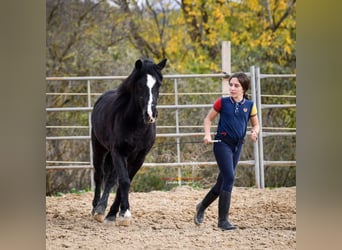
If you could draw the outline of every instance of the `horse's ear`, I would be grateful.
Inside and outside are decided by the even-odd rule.
[[[139,70],[142,68],[143,63],[141,59],[138,59],[135,63],[135,67],[138,71]]]
[[[166,65],[167,59],[163,59],[162,61],[157,64],[160,70],[162,70],[165,66]]]

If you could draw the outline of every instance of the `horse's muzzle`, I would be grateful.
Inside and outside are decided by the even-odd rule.
[[[150,115],[147,111],[144,116],[144,122],[147,124],[155,123],[157,119],[158,113],[156,112],[157,113]]]
[[[156,118],[152,118],[148,117],[148,119],[145,119],[145,123],[150,124],[155,123],[156,122]]]

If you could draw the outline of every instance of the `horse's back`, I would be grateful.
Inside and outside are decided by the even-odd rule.
[[[116,91],[114,88],[113,90],[109,90],[103,93],[96,101],[94,105],[94,108],[93,113],[97,114],[98,113],[97,109],[102,108],[109,104],[111,100],[114,100],[116,95]]]

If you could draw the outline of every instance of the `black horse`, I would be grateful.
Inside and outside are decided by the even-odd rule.
[[[119,211],[119,217],[117,221],[118,225],[128,225],[131,216],[128,195],[131,181],[142,165],[147,154],[150,150],[154,143],[156,135],[156,127],[155,123],[157,116],[157,112],[156,108],[159,91],[163,78],[161,71],[166,65],[166,58],[157,64],[150,59],[140,59],[135,62],[135,67],[131,73],[120,85],[116,90],[111,90],[104,93],[95,103],[91,118],[92,128],[91,138],[93,149],[93,156],[95,189],[92,214],[97,221],[106,222],[116,221],[116,216]],[[107,206],[109,193],[118,181],[118,186],[115,199],[105,219],[104,216],[105,210]],[[101,188],[104,183],[104,189],[101,197]]]

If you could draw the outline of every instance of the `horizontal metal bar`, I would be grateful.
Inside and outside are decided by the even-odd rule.
[[[46,128],[50,128],[65,129],[69,129],[82,128],[87,129],[90,127],[88,126],[76,126],[78,125],[72,126],[65,126],[61,125],[61,126],[56,125],[56,126],[47,125]],[[294,131],[297,129],[295,128],[277,127],[263,127],[263,129],[272,130],[290,130]],[[203,125],[180,125],[179,128],[203,128]],[[159,125],[158,124],[157,129],[167,129],[176,128],[176,126],[174,125]],[[217,124],[212,124],[213,127],[217,126]],[[250,128],[252,127],[247,127]]]
[[[80,93],[76,92],[72,93],[62,92],[50,92],[45,94],[48,96],[54,96],[58,95],[65,96],[90,96],[88,95],[95,96],[103,94],[101,93]]]
[[[217,165],[217,163],[215,162],[183,162],[179,163],[173,162],[175,163],[145,163],[141,166],[144,167],[176,167],[193,166],[212,165]],[[48,170],[52,170],[71,169],[93,169],[93,165],[67,165],[69,166],[61,165],[57,165],[55,166],[46,166],[47,171]],[[264,161],[264,165],[267,166],[296,166],[296,161]],[[255,162],[254,160],[250,160],[248,161],[239,161],[238,164],[240,166],[254,166]]]
[[[46,128],[53,129],[89,129],[89,126],[76,126],[78,125],[72,126],[65,126],[61,125],[61,126],[56,125],[56,126],[47,125]],[[203,128],[203,125],[180,125],[179,128]],[[176,126],[174,125],[166,126],[161,125],[157,126],[157,129],[169,129],[176,128]],[[213,125],[211,126],[215,126],[217,125]],[[277,129],[278,128],[273,128],[275,129]],[[268,128],[271,129],[273,129],[272,128]]]
[[[262,97],[269,97],[284,98],[295,98],[298,96],[294,95],[276,95],[264,94],[259,95]]]
[[[296,74],[259,74],[260,78],[287,78],[296,77]]]
[[[261,108],[263,109],[270,108],[292,108],[296,107],[296,104],[261,104]]]
[[[75,93],[59,92],[50,92],[45,94],[48,96],[87,96],[90,94],[88,93],[79,93],[73,92]],[[179,96],[183,96],[206,95],[221,95],[225,93],[221,92],[196,92],[192,93],[182,92],[178,92],[177,95]],[[163,92],[159,93],[159,96],[173,96],[176,94],[173,92],[168,92],[164,93]],[[103,94],[104,93],[90,93],[91,96],[99,96]],[[282,96],[273,96],[276,97],[284,97]]]
[[[204,134],[203,132],[199,132],[197,133],[157,133],[156,136],[158,138],[162,137],[163,138],[174,137],[178,138],[185,137],[199,136],[203,136]],[[92,138],[89,136],[50,136],[46,137],[46,140],[82,140],[84,139],[89,140]],[[270,136],[295,136],[296,134],[296,132],[263,132],[263,137]],[[247,134],[250,134],[250,132],[247,132]]]
[[[88,126],[76,126],[78,125],[72,126],[57,126],[59,125],[53,126],[50,125],[46,126],[46,128],[57,129],[82,129],[80,128],[84,129],[88,129],[90,127]]]
[[[46,166],[46,169],[49,170],[55,170],[72,169],[93,169],[93,166],[91,165],[67,165],[69,166],[63,165],[57,165],[53,166]]]
[[[146,167],[156,167],[160,166],[167,167],[173,167],[186,166],[190,166],[209,165],[217,165],[217,162],[181,162],[179,163],[175,162],[173,163],[144,163],[143,166]],[[239,165],[247,166],[251,166],[255,164],[255,161],[253,160],[249,160],[251,161],[239,161],[238,164]]]
[[[174,162],[172,163],[145,163],[141,166],[144,167],[174,167],[191,166],[210,165],[217,165],[217,163],[215,162],[184,162],[176,163],[178,162]],[[70,165],[66,166],[60,165],[58,166],[46,166],[46,169],[52,170],[67,169],[93,169],[92,165]],[[245,166],[253,166],[255,163],[254,159],[249,161],[240,161],[239,160],[238,165]]]
[[[262,133],[263,137],[272,136],[296,136],[296,132],[265,132],[263,131]]]
[[[63,81],[72,80],[76,81],[87,80],[122,80],[127,78],[128,76],[126,75],[124,76],[95,76],[73,77],[46,77],[47,82],[48,81]],[[214,74],[183,74],[163,75],[164,80],[165,79],[174,79],[193,78],[211,78],[209,77],[216,78],[229,77],[229,74],[221,73],[216,73]],[[259,76],[262,78],[283,78],[296,77],[296,74],[260,74]],[[250,72],[244,72],[248,75],[250,75]]]
[[[156,137],[186,137],[195,136],[204,135],[204,133],[167,133],[163,133],[159,134],[156,134]],[[74,140],[91,139],[91,137],[89,136],[49,136],[45,138],[47,139],[45,140]]]
[[[203,128],[203,125],[179,125],[178,128]],[[158,125],[157,128],[158,129],[176,128],[178,126],[172,125]],[[211,125],[214,126],[216,125]]]
[[[212,104],[195,104],[193,105],[158,105],[157,108],[160,109],[170,109],[187,108],[208,108],[212,107]],[[91,111],[94,109],[90,107],[66,107],[64,108],[46,108],[46,111],[51,112],[59,112],[76,111]]]
[[[194,93],[190,92],[188,93],[186,92],[177,92],[177,95],[180,96],[186,96],[203,95],[221,95],[225,93],[223,92],[192,92]],[[170,92],[166,93],[159,93],[159,96],[173,96],[176,94],[173,92]]]
[[[47,82],[48,81],[55,81],[80,80],[122,80],[127,78],[129,76],[85,76],[83,77],[46,77]],[[223,73],[217,73],[215,74],[188,74],[184,75],[184,74],[164,75],[163,76],[164,79],[172,79],[191,78],[211,78],[209,77],[215,78],[228,77],[228,75]]]
[[[66,163],[75,164],[90,164],[90,163],[88,160],[87,162],[81,161],[46,161],[47,164],[68,164]]]
[[[158,137],[175,137],[179,138],[182,137],[186,137],[197,136],[204,135],[204,133],[199,132],[197,133],[160,133],[155,136]]]
[[[215,74],[181,74],[167,75],[163,75],[163,78],[168,79],[176,79],[193,78],[216,78],[229,77],[229,75],[227,74],[221,73],[217,73]]]
[[[264,125],[262,129],[265,130],[291,130],[289,131],[293,130],[291,131],[296,131],[296,128],[281,127],[266,127]]]
[[[213,104],[196,104],[192,105],[190,104],[188,105],[158,105],[157,108],[160,109],[169,109],[186,108],[209,108],[213,106]]]
[[[84,76],[82,77],[46,77],[46,80],[49,81],[67,81],[72,80],[76,81],[89,80],[122,80],[127,78],[127,76]]]
[[[46,111],[51,112],[58,112],[63,111],[61,112],[68,111],[91,111],[94,109],[90,107],[65,107],[63,108],[46,108]]]
[[[157,108],[160,109],[176,109],[195,108],[210,108],[214,105],[210,104],[192,104],[194,105],[188,104],[190,105],[158,105]],[[86,111],[90,112],[94,109],[91,107],[66,107],[64,108],[46,108],[46,111],[51,112],[58,112],[77,111]],[[260,106],[264,109],[269,108],[291,108],[296,107],[296,104],[263,104]]]
[[[47,139],[45,140],[82,140],[86,139],[88,140],[92,138],[89,136],[49,136],[45,138]]]
[[[264,159],[264,165],[267,166],[296,166],[296,161],[265,161]]]

